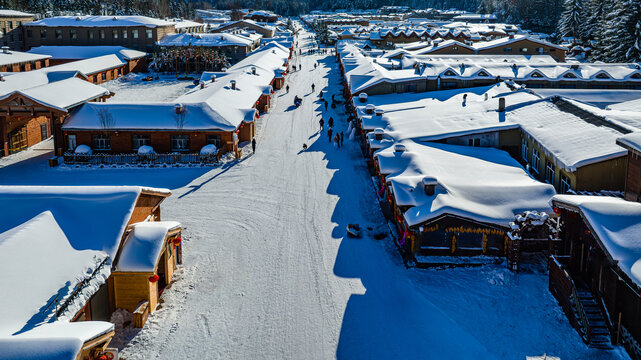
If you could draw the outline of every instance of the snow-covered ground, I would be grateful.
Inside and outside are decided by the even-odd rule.
[[[47,168],[45,155],[0,169],[0,184],[132,184],[171,188],[174,194],[163,203],[162,220],[178,220],[184,225],[184,265],[169,288],[165,291],[159,307],[141,331],[129,328],[122,338],[132,338],[120,354],[127,359],[373,359],[518,359],[545,353],[567,359],[619,359],[628,357],[620,350],[605,352],[586,348],[547,289],[547,276],[544,267],[534,267],[515,275],[499,264],[467,269],[426,270],[405,268],[390,239],[376,240],[370,235],[385,227],[359,147],[345,138],[345,147],[337,150],[329,143],[325,132],[319,133],[320,106],[310,88],[313,81],[317,89],[338,94],[339,76],[334,57],[304,56],[294,62],[303,64],[303,70],[289,74],[290,93],[276,92],[273,110],[258,121],[257,153],[216,168],[139,169]],[[375,229],[359,239],[346,238],[345,229],[349,222]],[[331,110],[323,118],[335,117],[335,131],[346,130],[344,114]],[[300,109],[292,106],[294,95],[304,96]],[[313,70],[314,60],[321,66]],[[302,152],[303,142],[310,147]]]
[[[149,74],[139,74],[131,73],[118,79],[101,84],[100,85],[115,93],[115,95],[107,100],[109,102],[121,102],[172,101],[185,93],[194,87],[193,80],[177,80],[175,76],[165,75],[161,75],[159,79],[147,82],[141,80]]]

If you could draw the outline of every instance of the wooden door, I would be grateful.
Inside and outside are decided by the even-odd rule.
[[[23,150],[27,147],[27,130],[25,126],[15,129],[9,133],[9,150],[10,154],[16,153]]]

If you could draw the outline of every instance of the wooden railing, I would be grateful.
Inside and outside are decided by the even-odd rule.
[[[219,161],[220,156],[214,155],[189,154],[185,153],[159,154],[149,154],[145,155],[131,154],[93,154],[89,155],[85,154],[65,153],[63,156],[65,164],[98,165],[123,165],[127,164],[134,165],[148,165],[195,164],[213,164]]]
[[[590,330],[586,315],[578,296],[577,289],[573,280],[555,256],[549,256],[549,286],[550,290],[557,300],[563,309],[571,323],[580,333],[585,343],[589,343],[589,338]]]

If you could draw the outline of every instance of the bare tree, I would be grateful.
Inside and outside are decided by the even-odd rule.
[[[97,110],[97,114],[99,121],[100,124],[103,129],[108,129],[112,128],[115,124],[115,120],[113,116],[109,111],[109,110],[104,108],[102,109]]]

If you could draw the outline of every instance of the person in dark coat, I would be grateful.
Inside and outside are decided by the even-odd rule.
[[[329,127],[328,132],[328,137],[330,144],[332,141],[332,132],[333,132],[331,127]]]
[[[324,128],[324,121],[322,118],[319,120],[320,130],[321,132]]]
[[[325,111],[329,110],[328,109],[328,101],[326,100],[324,100]]]
[[[256,147],[256,141],[254,137],[252,140],[252,149],[253,153],[255,153]]]
[[[289,85],[286,85],[286,92],[289,93]]]
[[[333,117],[330,117],[328,121],[328,123],[329,127],[333,127],[334,126],[334,122]]]
[[[343,131],[341,131],[340,134],[339,147],[342,147],[343,143],[343,137],[344,139]]]

